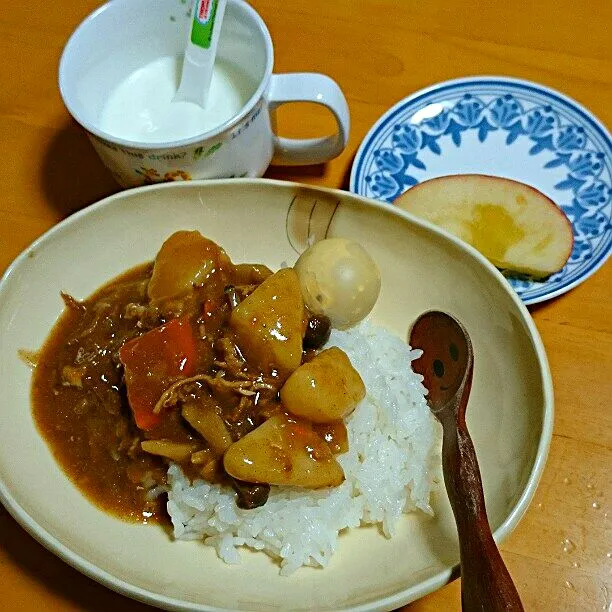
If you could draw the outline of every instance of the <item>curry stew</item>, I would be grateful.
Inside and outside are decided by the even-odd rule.
[[[39,429],[64,471],[88,498],[103,509],[125,519],[146,521],[163,517],[167,466],[177,462],[188,477],[233,486],[238,506],[247,509],[265,504],[271,486],[288,485],[314,488],[340,485],[345,477],[334,455],[347,451],[348,439],[342,420],[366,394],[363,383],[344,353],[336,348],[321,350],[330,335],[330,321],[324,316],[310,314],[303,304],[298,277],[291,267],[273,273],[264,265],[233,264],[223,249],[197,232],[182,231],[169,236],[153,263],[138,266],[107,284],[82,302],[62,293],[65,309],[38,355],[33,378],[33,413]]]

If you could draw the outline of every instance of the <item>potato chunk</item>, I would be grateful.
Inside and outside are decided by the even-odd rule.
[[[237,344],[249,363],[267,375],[276,375],[282,382],[301,364],[304,311],[304,305],[297,275],[292,268],[282,269],[266,279],[262,284],[232,311],[230,325],[235,333]]]
[[[254,483],[263,483],[275,485],[287,485],[311,488],[338,486],[344,481],[344,472],[332,454],[328,446],[307,422],[291,418],[281,413],[270,418],[257,428],[233,444],[226,452],[224,458],[224,466],[227,473],[236,479]]]
[[[171,235],[163,244],[156,257],[152,276],[147,289],[149,298],[154,301],[178,298],[187,294],[192,291],[193,287],[218,278],[220,284],[224,283],[230,261],[224,250],[212,241],[204,237],[197,231],[178,231]]]
[[[339,421],[352,412],[357,405],[364,397],[366,392],[364,384],[359,374],[353,367],[346,353],[337,347],[332,347],[323,351],[294,371],[284,384],[280,392],[280,399],[286,410],[297,416],[305,418],[315,423],[327,423]]]

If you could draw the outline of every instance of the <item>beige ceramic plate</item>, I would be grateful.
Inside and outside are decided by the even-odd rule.
[[[73,216],[49,231],[14,262],[0,284],[0,374],[4,385],[0,406],[0,498],[16,519],[40,542],[79,570],[117,591],[164,608],[183,610],[311,610],[316,609],[385,610],[395,608],[436,589],[447,582],[458,559],[455,528],[442,485],[434,496],[435,520],[413,515],[402,520],[397,537],[388,541],[375,529],[356,529],[340,538],[339,549],[326,570],[304,568],[289,577],[279,577],[278,566],[264,554],[244,552],[241,566],[224,566],[213,550],[198,543],[172,542],[161,528],[124,523],[93,507],[60,471],[32,421],[29,400],[30,371],[16,356],[20,348],[37,349],[61,311],[60,289],[81,298],[131,266],[153,258],[165,238],[177,229],[196,229],[221,244],[235,261],[261,261],[274,268],[293,263],[306,246],[308,237],[347,236],[362,243],[377,262],[383,277],[381,296],[372,315],[375,321],[389,327],[404,339],[417,314],[436,307],[456,315],[467,327],[474,343],[475,369],[468,419],[482,470],[489,517],[499,541],[515,527],[532,497],[543,467],[551,436],[553,412],[552,385],[544,350],[530,315],[500,274],[480,254],[439,230],[400,211],[348,193],[264,180],[232,180],[170,184],[121,192]]]

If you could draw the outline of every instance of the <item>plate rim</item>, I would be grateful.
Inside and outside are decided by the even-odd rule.
[[[28,246],[11,262],[0,279],[0,299],[9,279],[29,257],[31,251],[37,249],[40,244],[53,238],[54,234],[64,231],[78,221],[127,196],[145,192],[180,189],[203,189],[225,185],[268,185],[285,189],[306,189],[344,197],[356,198],[366,205],[406,220],[448,240],[473,257],[500,282],[500,287],[515,305],[530,336],[535,357],[539,365],[542,390],[542,424],[533,464],[523,490],[505,519],[494,532],[493,537],[498,544],[507,538],[518,525],[531,503],[544,471],[552,439],[554,419],[554,397],[552,376],[546,351],[538,330],[526,306],[497,269],[475,248],[429,222],[399,209],[363,195],[334,188],[273,179],[241,178],[162,183],[120,191],[83,208],[51,227]],[[153,592],[130,583],[120,577],[100,568],[83,556],[75,552],[39,524],[16,500],[5,483],[0,478],[0,501],[19,525],[40,544],[76,570],[108,588],[132,599],[165,609],[186,612],[227,612],[229,608],[222,608],[208,604],[189,602]],[[336,608],[348,612],[369,612],[390,610],[416,600],[440,588],[458,576],[459,565],[438,572],[415,585],[383,598],[361,604]]]
[[[612,160],[612,135],[603,122],[591,111],[577,100],[558,90],[534,81],[515,77],[490,75],[475,75],[440,81],[419,89],[399,100],[380,116],[364,136],[356,152],[352,163],[348,189],[353,193],[365,197],[369,197],[359,191],[357,185],[366,157],[367,150],[371,148],[371,142],[384,125],[393,120],[395,115],[409,105],[430,94],[460,86],[489,84],[502,86],[514,86],[530,90],[567,105],[581,116],[585,121],[590,122],[609,149]],[[612,229],[608,229],[605,246],[598,260],[586,271],[572,281],[557,288],[532,297],[523,298],[517,293],[524,305],[533,305],[553,299],[568,292],[581,284],[605,265],[612,253]]]

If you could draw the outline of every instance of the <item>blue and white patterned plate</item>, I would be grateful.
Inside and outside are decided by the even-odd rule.
[[[573,100],[551,89],[522,80],[496,77],[473,77],[444,82],[422,90],[401,101],[382,116],[369,132],[358,150],[351,172],[350,191],[389,203],[413,185],[428,179],[449,174],[479,173],[511,178],[533,186],[547,195],[563,209],[572,223],[575,243],[569,260],[564,269],[541,282],[515,279],[508,280],[526,304],[533,304],[560,295],[582,282],[606,262],[612,245],[612,138],[603,124],[586,109]]]

